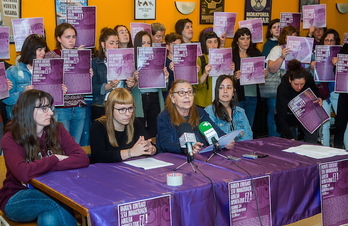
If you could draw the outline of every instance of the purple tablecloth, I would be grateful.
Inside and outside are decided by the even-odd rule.
[[[291,223],[314,215],[320,212],[320,193],[318,164],[324,162],[332,161],[344,158],[347,156],[340,156],[323,159],[315,159],[292,153],[284,152],[281,150],[307,143],[272,137],[267,138],[262,138],[249,141],[237,142],[233,149],[222,152],[218,152],[229,156],[240,157],[242,161],[233,162],[217,155],[213,156],[209,161],[210,164],[224,167],[243,174],[247,177],[249,172],[252,177],[269,174],[270,175],[271,197],[271,208],[273,225],[282,225]],[[243,159],[242,154],[254,154],[252,153],[266,154],[270,157],[254,159]],[[205,162],[208,159],[212,152],[195,155],[195,158]]]
[[[173,163],[173,166],[147,170],[140,169],[123,163],[103,164],[95,164],[83,169],[55,172],[51,172],[37,178],[36,179],[85,207],[89,210],[92,225],[116,225],[118,221],[117,205],[128,202],[159,196],[165,194],[170,194],[172,198],[172,213],[173,225],[214,225],[215,206],[212,187],[210,181],[199,172],[194,173],[190,165],[186,164],[177,171],[184,174],[184,185],[177,187],[171,187],[166,184],[166,174],[172,172],[174,168],[186,161],[186,157],[168,153],[155,155],[154,158]],[[303,143],[277,138],[263,138],[251,141],[237,142],[233,150],[226,151],[226,154],[240,157],[244,154],[253,152],[270,154],[269,157],[253,160],[243,159],[236,163],[254,176],[270,174],[271,178],[271,204],[273,225],[284,225],[313,215],[320,212],[319,185],[318,163],[343,158],[337,157],[319,160],[280,151],[291,146],[297,146]],[[209,157],[210,153],[195,154],[195,163],[201,171],[213,181],[216,198],[218,204],[217,225],[229,225],[229,208],[227,183],[234,180],[249,178],[248,174],[230,161],[216,155],[207,163],[203,162]]]
[[[89,210],[92,225],[115,225],[118,223],[117,206],[119,204],[159,196],[165,194],[171,194],[172,198],[172,213],[173,225],[192,225],[192,221],[200,225],[214,225],[214,220],[215,206],[210,181],[199,172],[194,173],[191,166],[187,164],[177,170],[184,175],[184,185],[177,187],[171,187],[166,184],[166,175],[179,165],[186,161],[186,157],[168,153],[156,155],[156,159],[174,163],[174,166],[160,168],[149,170],[145,170],[122,163],[104,164],[97,164],[91,165],[87,168],[72,170],[55,172],[51,172],[37,178],[36,179],[83,206]],[[220,167],[195,161],[195,163],[201,171],[213,181],[218,205],[218,212],[217,219],[218,225],[228,225],[229,220],[228,216],[228,201],[227,182],[244,178],[242,174],[233,172]]]

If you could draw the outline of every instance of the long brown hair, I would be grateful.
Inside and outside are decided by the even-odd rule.
[[[190,83],[185,80],[181,79],[177,79],[179,80],[174,81],[165,102],[166,106],[166,108],[169,113],[170,118],[173,125],[178,126],[183,123],[187,122],[191,125],[193,129],[199,126],[200,122],[200,118],[198,113],[197,106],[193,103],[189,111],[188,119],[187,120],[182,116],[180,114],[177,109],[175,105],[171,100],[171,96],[175,95],[175,91],[178,85],[183,83],[187,83],[191,85]]]
[[[7,124],[5,128],[5,132],[11,132],[13,139],[20,145],[25,149],[25,158],[27,162],[30,162],[42,158],[38,155],[42,150],[37,136],[36,121],[34,120],[33,113],[35,108],[48,104],[53,105],[54,100],[50,94],[40,90],[36,90],[32,89],[23,92],[19,97],[13,109],[13,119]],[[44,142],[46,151],[49,150],[54,154],[63,154],[63,150],[61,148],[59,144],[57,130],[57,126],[58,122],[56,122],[54,117],[52,116],[50,120],[50,124],[43,129],[46,133]]]
[[[281,32],[278,39],[278,44],[281,45],[288,43],[287,42],[287,36],[291,36],[294,33],[296,33],[297,36],[299,36],[299,32],[297,28],[293,26],[289,25],[289,26],[284,27]]]
[[[215,99],[214,99],[212,104],[213,106],[215,116],[227,122],[231,121],[230,120],[230,116],[228,114],[226,109],[219,99],[219,89],[221,84],[225,79],[229,79],[232,81],[233,89],[234,89],[233,94],[234,94],[232,99],[231,99],[229,104],[232,110],[231,119],[232,121],[233,114],[233,110],[234,108],[237,104],[237,96],[235,91],[236,83],[232,76],[228,75],[220,75],[217,80],[216,82],[215,89]]]
[[[96,120],[103,123],[106,127],[107,132],[110,144],[114,147],[118,147],[118,143],[115,137],[114,120],[113,111],[114,113],[114,105],[117,104],[134,104],[134,100],[132,95],[129,91],[124,88],[117,88],[113,90],[112,90],[109,95],[107,99],[105,113],[107,114]],[[133,140],[134,132],[134,128],[135,112],[133,112],[130,120],[129,124],[125,126],[125,128],[127,136],[127,144],[128,144]]]
[[[97,52],[97,56],[102,60],[104,60],[106,57],[106,50],[107,49],[103,48],[102,43],[105,43],[106,46],[106,42],[110,36],[118,36],[115,30],[111,28],[105,27],[103,29],[102,27],[101,33],[99,39],[99,48]]]
[[[74,26],[68,23],[63,23],[59,24],[55,29],[55,32],[56,46],[57,49],[62,49],[61,44],[58,40],[58,37],[60,37],[64,34],[65,30],[70,29],[74,30],[76,36],[77,36],[77,32]]]

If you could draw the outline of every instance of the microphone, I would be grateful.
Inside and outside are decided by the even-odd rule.
[[[187,154],[189,154],[192,158],[193,156],[193,154],[192,145],[196,143],[197,142],[196,139],[195,135],[190,124],[186,122],[187,123],[183,123],[178,126],[179,139],[180,145],[182,148],[186,148],[187,150]]]
[[[207,141],[208,141],[209,145],[213,144],[217,146],[220,146],[218,142],[219,138],[218,134],[216,132],[212,126],[210,122],[204,121],[199,126],[199,131],[203,134]]]

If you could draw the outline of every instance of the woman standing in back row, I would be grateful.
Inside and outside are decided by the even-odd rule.
[[[86,103],[83,95],[64,95],[64,107],[56,107],[56,113],[57,121],[62,122],[64,126],[75,140],[78,144],[80,142],[82,135],[84,127],[84,123],[86,115]],[[67,23],[62,23],[55,28],[56,48],[52,51],[48,52],[45,56],[45,58],[61,58],[62,54],[62,50],[67,49],[74,49],[76,42],[77,33],[75,28],[71,24]],[[77,48],[81,49],[85,46],[80,46]]]

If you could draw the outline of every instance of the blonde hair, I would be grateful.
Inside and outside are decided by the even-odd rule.
[[[114,113],[114,105],[117,104],[130,104],[134,105],[134,101],[133,97],[129,91],[124,88],[117,88],[113,90],[112,90],[109,95],[107,99],[105,112],[105,116],[99,117],[98,121],[103,123],[106,127],[107,132],[110,144],[114,147],[118,147],[118,143],[115,137],[115,131],[113,122],[114,120],[113,111]],[[134,128],[135,112],[133,112],[129,123],[125,126],[125,130],[127,135],[127,144],[128,144],[133,140],[134,132]]]
[[[183,83],[187,83],[191,85],[188,81],[181,79],[175,80],[169,92],[169,95],[167,96],[165,104],[171,120],[171,123],[176,126],[178,126],[184,122],[188,122],[191,126],[193,129],[199,126],[200,122],[200,118],[198,113],[197,106],[193,103],[189,111],[188,117],[187,121],[183,116],[181,116],[176,107],[174,103],[172,103],[171,98],[174,94],[175,90],[178,85]]]

